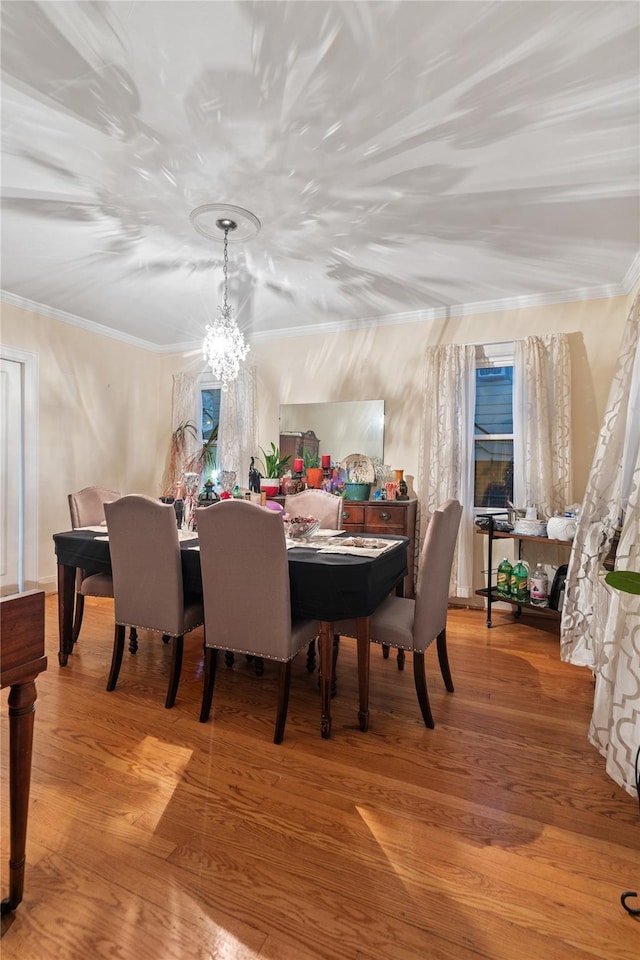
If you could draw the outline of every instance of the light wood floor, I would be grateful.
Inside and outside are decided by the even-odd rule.
[[[621,909],[620,893],[640,889],[640,816],[637,802],[606,776],[602,759],[586,740],[593,688],[589,671],[560,663],[555,628],[516,622],[509,613],[497,614],[489,631],[480,611],[451,611],[448,631],[455,695],[444,692],[433,648],[426,657],[436,729],[426,730],[418,713],[410,659],[403,673],[372,648],[371,722],[368,734],[358,731],[356,667],[353,642],[342,640],[332,740],[320,739],[318,685],[300,657],[294,664],[291,702],[284,744],[271,743],[276,696],[273,668],[257,679],[245,661],[220,673],[212,722],[199,724],[202,634],[187,639],[182,679],[175,709],[163,709],[169,651],[158,638],[143,634],[136,658],[126,651],[117,691],[105,692],[112,637],[112,603],[88,598],[81,640],[67,668],[58,668],[55,597],[47,598],[48,671],[39,678],[25,898],[13,917],[3,921],[2,960],[183,960],[544,960],[636,960],[640,955],[640,922]],[[7,884],[7,785],[3,763],[3,895]],[[6,697],[2,705],[3,749],[7,752]]]

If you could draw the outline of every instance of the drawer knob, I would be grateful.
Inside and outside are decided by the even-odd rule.
[[[343,519],[349,519],[349,515],[348,511],[344,510],[343,511]]]
[[[380,516],[382,520],[390,520],[391,518],[391,514],[387,512],[382,512],[381,511]]]

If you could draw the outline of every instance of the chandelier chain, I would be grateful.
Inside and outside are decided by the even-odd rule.
[[[229,227],[226,227],[224,231],[224,243],[223,266],[223,272],[224,282],[223,286],[224,300],[224,307],[225,313],[228,309],[228,304],[227,300],[228,290],[228,239]]]

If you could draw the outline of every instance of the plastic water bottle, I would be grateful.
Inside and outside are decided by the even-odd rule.
[[[512,568],[510,561],[505,557],[500,563],[497,570],[497,592],[505,596],[510,596],[510,588]]]
[[[511,599],[523,603],[529,602],[529,572],[528,567],[524,561],[520,560],[512,568],[510,587],[510,591]]]
[[[548,578],[544,566],[539,562],[531,575],[530,582],[530,601],[532,605],[543,607],[548,606]]]

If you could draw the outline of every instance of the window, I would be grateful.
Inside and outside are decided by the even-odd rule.
[[[484,351],[477,359],[474,434],[474,500],[476,508],[505,508],[508,500],[513,501],[513,460],[514,456],[513,419],[513,360],[504,358],[492,361],[486,358]]]
[[[203,442],[204,458],[203,477],[207,479],[216,472],[217,464],[217,443],[220,414],[220,389],[215,387],[202,387],[201,392],[201,426]]]

